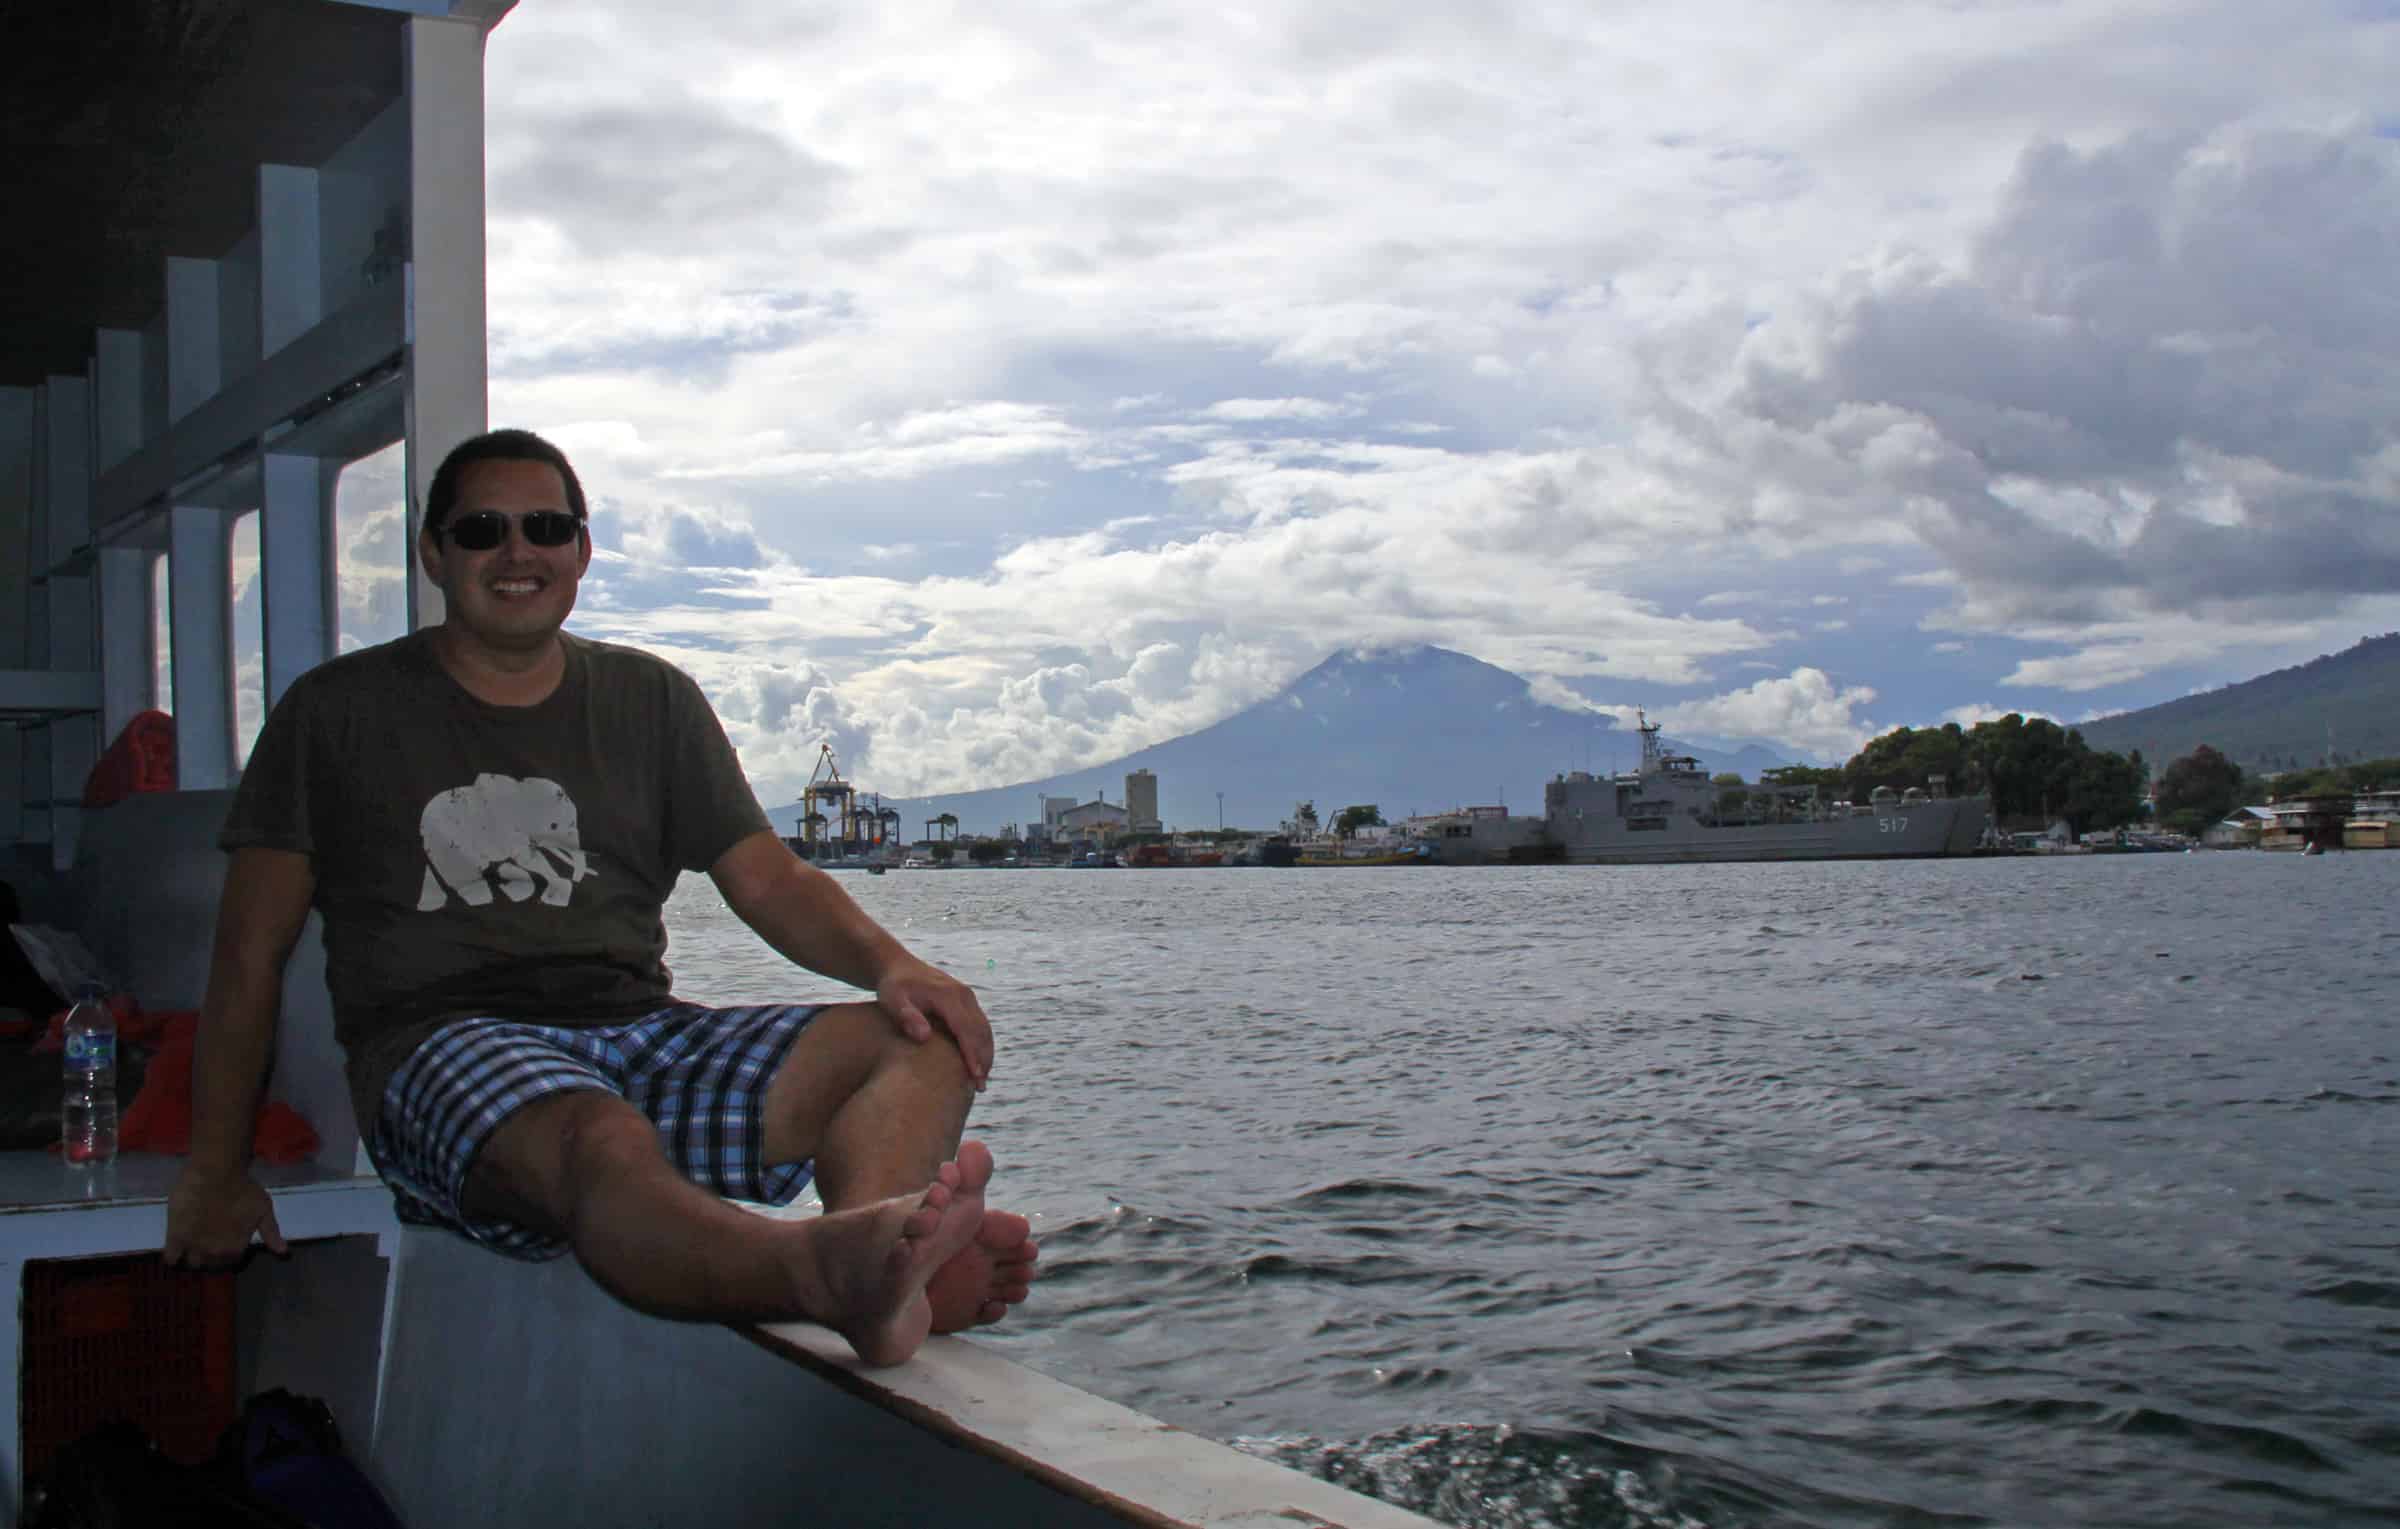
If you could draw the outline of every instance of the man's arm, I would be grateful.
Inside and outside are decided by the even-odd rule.
[[[248,1175],[254,1121],[276,1030],[284,965],[304,925],[314,888],[313,864],[308,855],[251,847],[233,852],[226,876],[201,1015],[193,1082],[193,1121],[190,1156],[169,1199],[165,1259],[201,1267],[228,1266],[244,1256],[255,1231],[275,1253],[286,1251],[268,1196]]]
[[[825,872],[801,860],[771,831],[763,830],[743,838],[719,857],[708,871],[731,910],[778,951],[808,969],[870,991],[907,1036],[922,1043],[938,1025],[953,1037],[978,1089],[987,1083],[993,1054],[991,1027],[971,988],[916,957],[871,918]]]

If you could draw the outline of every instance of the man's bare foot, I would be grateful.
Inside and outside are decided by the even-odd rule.
[[[899,1364],[913,1355],[933,1328],[933,1313],[926,1284],[971,1243],[986,1218],[982,1195],[993,1171],[990,1153],[979,1142],[966,1141],[919,1197],[904,1196],[822,1216],[803,1224],[802,1264],[795,1272],[802,1312],[842,1333],[865,1363],[879,1366]]]
[[[1023,1215],[987,1209],[972,1239],[938,1270],[926,1287],[932,1313],[932,1332],[948,1333],[997,1322],[1006,1316],[1010,1307],[1026,1299],[1037,1270],[1038,1251],[1027,1219]]]

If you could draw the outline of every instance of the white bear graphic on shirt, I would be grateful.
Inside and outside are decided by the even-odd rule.
[[[525,902],[539,885],[543,904],[562,907],[569,902],[574,884],[595,874],[580,844],[576,807],[561,785],[546,779],[480,774],[471,785],[438,793],[424,807],[419,823],[426,866],[418,910],[439,911],[453,893],[472,907],[493,902],[493,881],[512,902]]]

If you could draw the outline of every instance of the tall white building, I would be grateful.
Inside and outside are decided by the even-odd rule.
[[[1157,804],[1157,777],[1149,769],[1138,769],[1125,776],[1125,801],[1131,830],[1135,832],[1155,832],[1161,827]]]

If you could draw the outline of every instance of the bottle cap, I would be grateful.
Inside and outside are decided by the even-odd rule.
[[[106,996],[105,986],[97,981],[85,981],[77,990],[76,1001],[103,1001]]]

